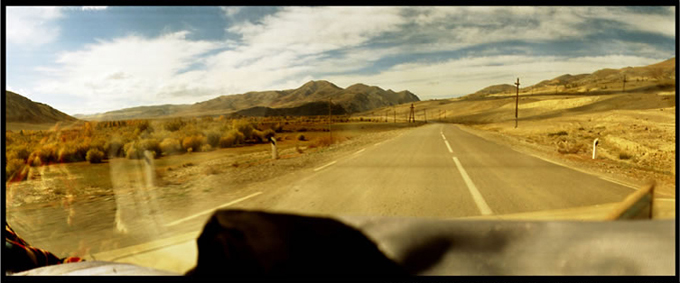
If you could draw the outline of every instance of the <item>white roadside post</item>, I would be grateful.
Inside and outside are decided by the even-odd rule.
[[[592,159],[596,159],[597,146],[599,142],[599,140],[600,139],[596,138],[593,143],[593,148]]]
[[[276,141],[275,137],[270,137],[270,141],[272,149],[272,159],[277,159],[279,158],[278,155]]]

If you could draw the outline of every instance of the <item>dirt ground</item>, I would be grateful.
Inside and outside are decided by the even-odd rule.
[[[237,198],[244,188],[255,183],[266,184],[266,180],[308,168],[312,168],[364,145],[381,141],[395,136],[411,127],[406,124],[364,122],[334,125],[333,138],[340,142],[325,146],[318,146],[318,139],[329,136],[328,132],[283,133],[278,135],[279,160],[272,160],[270,144],[262,144],[166,157],[154,160],[153,171],[143,165],[143,161],[117,158],[102,164],[76,163],[56,164],[32,168],[27,181],[7,183],[7,220],[14,229],[31,244],[51,251],[60,256],[83,256],[159,239],[180,233],[201,228],[181,226],[169,228],[166,223]],[[305,141],[296,140],[299,134],[306,135]]]

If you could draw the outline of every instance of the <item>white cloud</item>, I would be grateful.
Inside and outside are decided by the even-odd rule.
[[[103,10],[108,8],[108,6],[83,6],[82,5],[81,10],[85,11],[92,10]]]
[[[235,15],[242,11],[243,7],[235,6],[231,6],[227,7],[220,7],[225,14],[230,17]]]
[[[116,107],[125,107],[131,104],[148,103],[159,104],[164,96],[168,96],[170,91],[177,91],[177,87],[172,87],[184,76],[179,73],[196,62],[199,55],[219,47],[218,43],[203,41],[190,41],[185,38],[188,32],[183,31],[152,38],[145,38],[133,35],[108,41],[100,40],[95,44],[87,45],[82,50],[63,53],[58,58],[56,68],[39,68],[49,79],[42,81],[36,89],[43,93],[62,93],[80,97],[94,105],[68,105],[64,109],[76,107],[80,109],[72,112],[102,110],[109,110]],[[189,85],[198,89],[207,87],[194,84]],[[98,107],[93,104],[98,101]],[[101,106],[101,109],[94,109]]]
[[[54,20],[61,18],[63,15],[60,8],[56,7],[7,7],[7,11],[6,15],[7,19],[6,39],[8,44],[12,44],[19,45],[23,47],[36,47],[51,42],[58,37],[60,30],[54,23]]]
[[[519,76],[522,83],[527,86],[568,73],[573,74],[590,73],[603,68],[621,68],[629,66],[640,66],[656,63],[659,59],[633,56],[609,56],[568,58],[551,56],[536,57],[520,55],[501,55],[497,56],[471,57],[431,64],[419,63],[409,63],[397,65],[379,74],[371,75],[336,76],[328,78],[343,88],[359,81],[371,85],[378,85],[385,89],[402,90],[407,89],[413,92],[423,99],[458,96],[472,93],[486,86],[498,84],[510,84]]]

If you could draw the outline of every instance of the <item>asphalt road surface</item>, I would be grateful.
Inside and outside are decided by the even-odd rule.
[[[304,177],[274,185],[259,192],[251,192],[233,205],[242,208],[313,214],[424,217],[450,218],[485,215],[495,215],[588,206],[622,201],[633,189],[611,182],[519,152],[476,136],[449,124],[430,124],[412,130],[390,140],[365,147],[351,154],[310,170]]]

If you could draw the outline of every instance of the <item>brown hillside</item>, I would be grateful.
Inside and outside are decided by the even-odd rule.
[[[5,123],[24,123],[37,124],[61,122],[72,121],[76,121],[77,119],[55,109],[45,104],[34,102],[25,97],[10,91],[6,91],[5,104]]]

